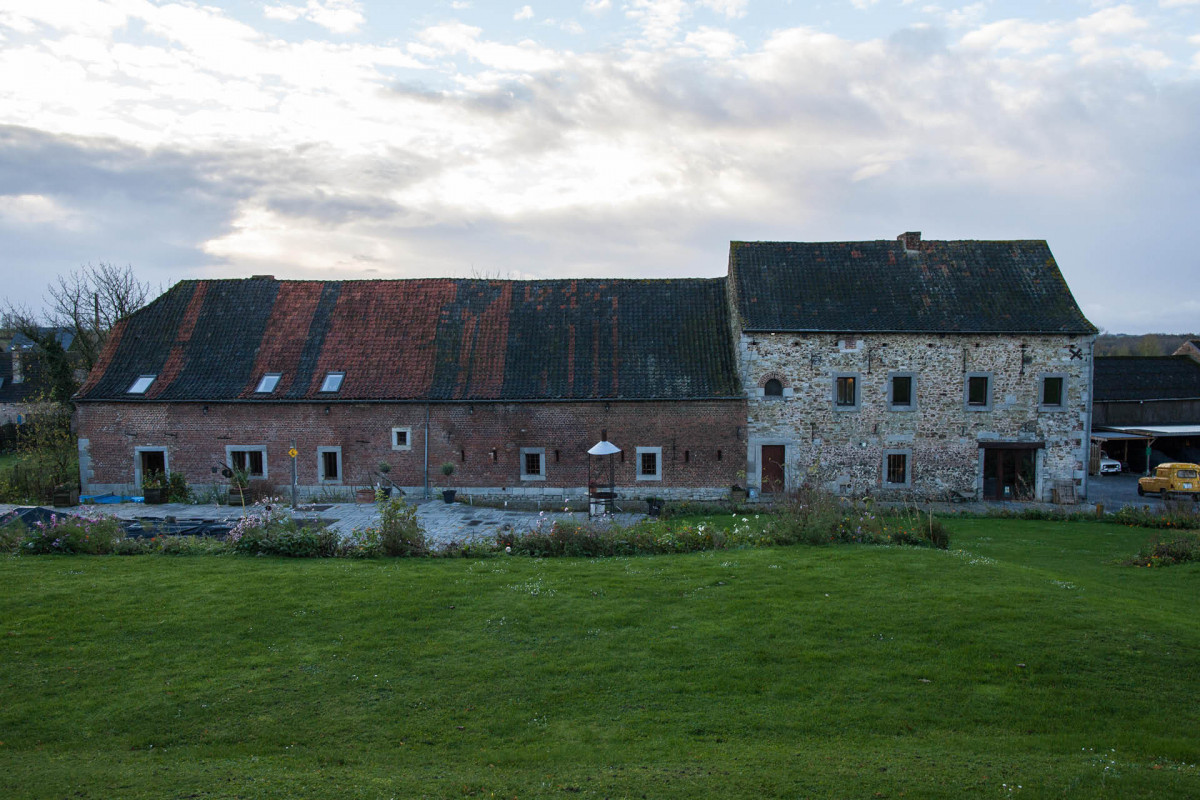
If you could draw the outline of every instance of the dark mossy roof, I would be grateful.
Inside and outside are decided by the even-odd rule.
[[[1097,357],[1094,362],[1094,402],[1108,402],[1153,400],[1200,399],[1200,364],[1188,356],[1127,356]]]
[[[307,282],[257,279],[182,282],[115,327],[99,363],[77,397],[83,401],[110,400],[150,401],[291,400],[441,401],[740,398],[724,279],[500,281],[436,279],[380,281]],[[336,394],[319,391],[327,372],[345,372],[344,384]],[[157,376],[145,395],[130,395],[128,389],[141,374]],[[264,373],[283,375],[271,395],[255,393]]]
[[[1083,317],[1045,241],[920,241],[915,251],[907,251],[902,241],[883,240],[862,242],[731,242],[730,270],[743,329],[750,331],[832,332],[1045,333],[1092,334],[1096,329]]]

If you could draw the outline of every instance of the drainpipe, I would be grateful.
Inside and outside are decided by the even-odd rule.
[[[430,497],[429,488],[429,422],[430,412],[429,405],[427,402],[425,410],[424,441],[424,496],[426,500]]]

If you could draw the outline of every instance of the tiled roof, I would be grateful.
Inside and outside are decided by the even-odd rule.
[[[79,400],[434,400],[663,399],[741,397],[722,279],[501,281],[436,279],[381,281],[307,282],[255,278],[242,280],[184,281],[115,327],[99,363],[78,395]],[[330,371],[346,373],[339,393],[320,393],[322,380]],[[283,374],[271,395],[254,393],[263,373]],[[127,390],[140,375],[157,375],[145,395],[130,395]]]
[[[730,274],[743,327],[751,331],[826,332],[1096,333],[1075,302],[1045,241],[917,241],[914,251],[906,251],[904,242],[882,240],[862,242],[731,242]]]
[[[1115,356],[1096,358],[1094,362],[1094,402],[1181,399],[1200,399],[1200,364],[1188,356]]]

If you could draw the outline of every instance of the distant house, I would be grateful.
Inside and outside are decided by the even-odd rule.
[[[40,349],[34,341],[21,332],[12,332],[0,341],[0,423],[23,423],[29,416],[35,402],[46,389],[41,380],[43,373],[40,356]],[[64,350],[69,350],[74,339],[74,333],[66,328],[46,328],[38,328],[37,335],[48,337],[52,335]]]
[[[218,468],[236,465],[263,482],[285,487],[293,472],[305,492],[369,484],[380,461],[389,464],[391,481],[417,492],[442,483],[440,464],[454,464],[453,487],[470,494],[559,496],[581,492],[593,481],[587,448],[605,439],[622,449],[613,469],[620,496],[717,499],[739,484],[767,495],[806,485],[888,497],[1046,499],[1065,485],[1085,489],[1094,329],[1080,313],[1045,242],[923,242],[917,232],[893,241],[812,243],[732,242],[727,279],[506,281],[436,280],[315,282],[257,279],[183,282],[114,327],[99,362],[75,400],[84,491],[127,491],[149,470],[182,471],[193,486],[219,482]]]
[[[1200,340],[1196,339],[1189,339],[1179,346],[1172,355],[1179,356],[1187,356],[1200,363]]]
[[[1094,328],[1081,313],[1044,241],[922,241],[919,233],[906,233],[894,241],[838,242],[733,242],[730,249],[729,278],[739,342],[739,372],[749,397],[748,475],[766,493],[811,483],[854,495],[1049,499],[1058,484],[1085,487]]]

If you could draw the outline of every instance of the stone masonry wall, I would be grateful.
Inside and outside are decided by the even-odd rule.
[[[746,405],[744,400],[700,402],[448,404],[429,406],[429,485],[435,491],[447,484],[464,493],[507,496],[580,494],[587,490],[589,463],[586,451],[607,432],[608,439],[624,450],[624,458],[615,457],[615,479],[622,496],[709,499],[725,497],[745,466]],[[266,447],[266,481],[283,489],[291,485],[290,441],[296,442],[298,483],[309,496],[325,488],[348,489],[374,482],[380,461],[391,464],[390,480],[410,492],[424,491],[426,406],[421,404],[353,404],[83,403],[77,411],[83,491],[138,493],[137,448],[165,448],[169,471],[182,471],[193,488],[228,484],[211,469],[227,463],[226,447]],[[636,473],[637,447],[661,447],[661,480],[639,480]],[[341,478],[323,484],[319,479],[318,448],[341,448]],[[522,448],[544,448],[546,474],[542,480],[522,480]],[[393,448],[392,428],[409,429],[407,449]],[[457,468],[449,483],[439,468],[448,461]]]
[[[748,481],[752,487],[761,483],[761,445],[785,444],[786,480],[790,488],[807,482],[845,493],[944,498],[959,495],[979,496],[982,489],[982,441],[1045,442],[1037,455],[1037,498],[1049,499],[1054,480],[1071,480],[1085,486],[1093,337],[906,334],[856,335],[766,333],[740,336],[739,369],[749,397]],[[889,375],[899,372],[914,375],[916,406],[912,411],[888,410]],[[964,383],[969,373],[987,373],[992,381],[990,410],[967,410]],[[884,486],[885,456],[888,450],[909,453],[910,484],[902,487]],[[859,404],[854,410],[834,410],[834,381],[836,374],[851,374],[859,381]],[[1066,398],[1061,410],[1039,408],[1042,379],[1047,374],[1065,377]],[[763,397],[763,386],[770,377],[782,381],[784,397]]]

